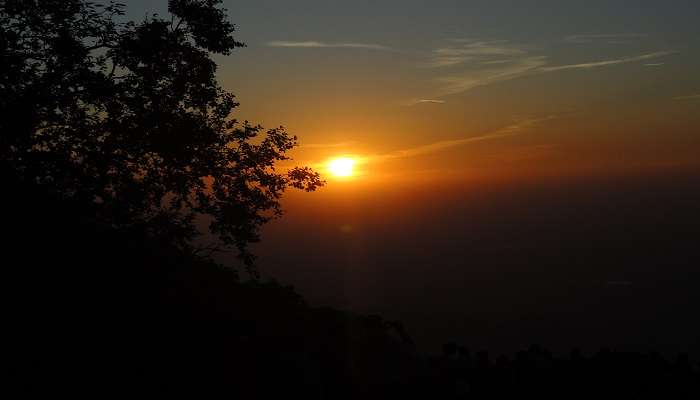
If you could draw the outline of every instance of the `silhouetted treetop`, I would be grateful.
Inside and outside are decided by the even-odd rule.
[[[188,246],[196,232],[192,221],[198,213],[212,216],[211,230],[226,244],[235,246],[248,267],[254,261],[246,245],[258,239],[259,226],[281,213],[279,198],[287,186],[311,191],[322,184],[318,174],[307,168],[295,168],[284,174],[274,170],[275,163],[288,158],[286,153],[296,145],[296,138],[281,128],[265,130],[260,126],[229,118],[238,102],[216,82],[217,66],[211,58],[211,53],[226,54],[243,45],[233,37],[234,25],[227,21],[225,10],[218,8],[220,0],[170,0],[167,19],[154,15],[140,22],[121,22],[125,5],[113,2],[103,5],[81,0],[4,0],[0,5],[0,158],[25,179],[44,185],[62,196],[84,203],[103,221],[117,228],[140,226],[156,234],[168,233],[179,246]]]
[[[184,29],[191,33],[194,40],[197,45],[210,51],[223,54],[229,54],[234,47],[244,46],[244,44],[235,40],[232,35],[235,29],[233,25],[226,18],[225,11],[215,7],[222,1],[218,0],[192,1],[194,0],[169,0],[168,2],[170,11],[175,17],[180,18],[181,22],[185,22]]]

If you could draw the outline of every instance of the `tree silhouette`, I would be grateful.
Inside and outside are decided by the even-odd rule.
[[[218,236],[224,244],[235,247],[246,266],[254,273],[253,258],[247,246],[258,239],[260,226],[281,213],[279,198],[287,186],[311,191],[323,184],[318,174],[308,168],[294,168],[283,174],[274,168],[297,143],[283,128],[265,130],[260,126],[229,118],[237,104],[233,95],[217,85],[212,54],[227,54],[244,44],[234,39],[234,26],[228,22],[220,0],[168,0],[169,17],[152,16],[139,23],[121,21],[125,5],[112,2],[102,5],[82,0],[3,0],[0,4],[0,161],[25,181],[37,183],[66,198],[79,203],[102,222],[116,229],[140,229],[190,250],[197,232],[194,222],[197,215],[211,216],[210,231]]]

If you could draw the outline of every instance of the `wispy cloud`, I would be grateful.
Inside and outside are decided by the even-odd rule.
[[[427,66],[439,71],[435,81],[439,84],[431,98],[438,99],[444,96],[465,92],[477,87],[513,79],[536,72],[540,68],[547,64],[547,57],[529,54],[525,47],[511,42],[502,40],[490,41],[467,39],[450,39],[442,46],[432,51]]]
[[[673,53],[669,51],[662,51],[631,57],[626,57],[617,59],[592,62],[576,64],[556,66],[542,68],[542,71],[548,72],[565,70],[576,69],[589,69],[628,63],[637,62],[666,56]]]
[[[547,57],[543,56],[533,56],[529,57],[523,57],[506,63],[502,63],[495,66],[461,72],[457,72],[437,78],[436,81],[440,83],[441,87],[437,92],[437,97],[460,93],[473,89],[477,87],[514,79],[537,72],[542,67],[547,64]]]
[[[472,41],[468,39],[452,39],[450,45],[433,50],[432,57],[428,64],[429,67],[444,67],[458,65],[477,60],[486,63],[497,63],[508,62],[508,60],[503,60],[503,57],[512,57],[524,55],[524,51],[512,45],[506,41]],[[492,60],[491,57],[498,57],[498,60]]]
[[[533,118],[520,121],[490,133],[478,136],[472,136],[458,139],[439,141],[428,144],[400,150],[384,154],[367,157],[362,161],[367,162],[376,162],[420,156],[437,152],[474,143],[498,139],[518,135],[524,133],[529,128],[540,123],[557,117],[552,115],[542,118]]]
[[[506,64],[512,61],[513,60],[495,60],[491,61],[482,61],[482,64],[488,65],[505,64]]]
[[[678,100],[693,100],[700,99],[700,94],[692,94],[694,95],[689,95],[676,97],[673,99]]]
[[[412,148],[399,150],[391,153],[375,156],[370,158],[371,161],[381,161],[419,156],[437,152],[455,147],[463,146],[472,143],[501,138],[516,135],[515,131],[511,132],[503,132],[495,133],[479,136],[474,136],[460,139],[441,141],[436,142],[425,145]]]
[[[266,44],[270,47],[301,48],[346,48],[357,49],[380,50],[389,50],[389,48],[380,44],[364,43],[333,43],[317,41],[271,41]]]
[[[425,103],[432,104],[443,104],[447,102],[445,100],[429,99],[419,99],[414,102],[414,104],[427,104]]]
[[[434,92],[430,94],[430,99],[440,99],[444,96],[461,93],[483,86],[537,74],[569,70],[582,70],[607,67],[615,65],[647,61],[673,54],[671,51],[660,51],[634,56],[564,65],[551,65],[549,56],[533,53],[529,47],[506,41],[480,41],[469,39],[450,39],[442,46],[436,49],[430,54],[427,65],[436,71],[435,81],[437,85]],[[622,35],[581,35],[569,37],[568,40],[578,42],[605,38],[640,37],[644,35],[632,34]],[[414,101],[408,104],[418,104]]]
[[[644,66],[649,67],[658,67],[666,65],[666,63],[646,63],[648,64],[644,64]]]
[[[640,39],[648,36],[644,34],[630,33],[622,33],[620,34],[595,34],[573,35],[568,36],[564,38],[564,41],[570,43],[582,44],[600,41],[606,41],[609,43],[630,43],[630,40]]]
[[[439,141],[427,144],[380,154],[365,155],[355,154],[351,154],[357,163],[366,165],[407,158],[422,156],[476,143],[500,139],[527,133],[529,128],[546,121],[564,116],[565,114],[558,115],[549,115],[544,117],[524,119],[489,133],[476,136],[472,136],[456,139]],[[314,162],[310,161],[305,163],[312,167],[320,170],[325,168],[326,162]],[[336,147],[336,144],[320,144],[312,146],[321,147]],[[547,148],[552,147],[549,145],[534,146],[541,148]],[[339,148],[341,144],[337,144]]]

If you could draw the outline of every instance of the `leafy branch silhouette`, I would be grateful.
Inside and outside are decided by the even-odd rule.
[[[211,58],[213,54],[227,55],[244,44],[234,38],[235,27],[227,19],[220,0],[169,0],[167,18],[153,15],[140,22],[120,22],[126,5],[113,2],[103,5],[81,0],[6,0],[0,6],[0,160],[27,181],[43,185],[63,197],[83,204],[98,220],[116,229],[139,229],[197,253],[192,240],[199,234],[195,222],[198,215],[211,216],[210,229],[225,246],[234,248],[249,271],[255,275],[254,258],[247,245],[258,240],[260,226],[281,214],[280,197],[287,187],[312,191],[324,184],[318,173],[306,167],[294,168],[283,174],[274,169],[278,162],[289,159],[287,154],[298,142],[283,127],[268,129],[230,117],[238,102],[216,82],[217,65]]]

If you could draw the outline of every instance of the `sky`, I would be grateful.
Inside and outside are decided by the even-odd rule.
[[[693,235],[699,233],[700,101],[700,3],[695,0],[484,1],[430,0],[339,1],[319,0],[227,0],[223,2],[238,30],[237,38],[248,45],[227,57],[216,57],[221,85],[235,94],[241,104],[234,117],[273,127],[282,125],[299,137],[300,146],[292,152],[293,164],[312,166],[324,174],[328,184],[316,194],[290,193],[283,199],[287,214],[267,227],[257,248],[263,273],[294,285],[314,304],[338,306],[403,319],[415,337],[435,349],[441,341],[457,337],[488,348],[518,348],[538,338],[550,344],[578,342],[596,345],[614,343],[700,352],[700,327],[691,322],[692,309],[700,305]],[[327,172],[327,160],[341,156],[353,157],[357,166],[352,178],[335,178]],[[125,1],[132,18],[141,18],[148,12],[164,13],[166,0]]]
[[[700,6],[696,1],[446,1],[313,1],[224,1],[241,40],[249,46],[228,57],[218,57],[220,82],[237,96],[242,105],[235,116],[271,127],[282,125],[300,137],[301,146],[293,154],[297,164],[313,165],[322,170],[327,159],[342,153],[357,156],[365,180],[463,179],[600,173],[683,167],[697,164],[700,96],[699,58],[700,32],[696,19]],[[166,2],[152,0],[128,4],[135,19],[149,11],[162,13]]]

